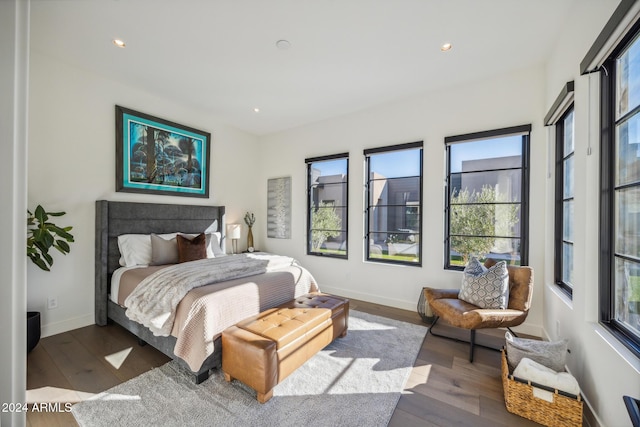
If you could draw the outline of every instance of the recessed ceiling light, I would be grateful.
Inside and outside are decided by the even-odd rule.
[[[252,110],[256,113],[259,113],[260,111],[260,109],[256,107],[257,108],[255,108]]]
[[[125,42],[123,40],[119,39],[113,39],[112,41],[114,45],[120,48],[125,48],[126,46]]]
[[[291,47],[291,43],[287,40],[281,39],[276,42],[276,47],[280,50],[287,50]]]
[[[445,43],[440,47],[441,51],[445,52],[451,50],[452,48],[452,44],[450,43]]]

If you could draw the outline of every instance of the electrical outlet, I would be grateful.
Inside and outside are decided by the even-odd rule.
[[[58,308],[58,301],[57,297],[49,297],[47,300],[47,307],[49,310]]]

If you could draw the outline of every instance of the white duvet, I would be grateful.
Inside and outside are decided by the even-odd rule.
[[[260,253],[198,260],[180,264],[173,265],[158,271],[145,278],[125,300],[126,314],[129,318],[148,327],[156,336],[167,336],[171,333],[178,304],[191,289],[232,279],[241,278],[279,270],[296,264],[295,260],[291,257]]]

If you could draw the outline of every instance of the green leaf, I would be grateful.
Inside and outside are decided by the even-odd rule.
[[[44,231],[41,235],[41,240],[44,245],[48,248],[52,246],[54,242],[54,238],[51,233],[47,232],[49,231]]]
[[[66,214],[66,212],[49,212],[47,213],[49,216],[53,216],[57,217],[62,216]]]
[[[74,241],[74,237],[70,234],[63,230],[58,228],[56,232],[57,235],[61,238],[66,240],[70,242],[72,242]]]
[[[55,246],[58,250],[64,254],[69,253],[70,251],[70,247],[67,242],[66,242],[62,240],[56,240],[56,244]]]
[[[35,211],[35,216],[37,220],[40,224],[44,224],[48,219],[47,213],[45,212],[44,208],[40,205],[38,205]]]
[[[43,270],[48,271],[50,271],[49,267],[47,265],[40,257],[36,256],[30,256],[31,260],[39,267]]]
[[[47,253],[43,253],[42,255],[45,260],[50,266],[53,265],[53,260],[52,256]]]
[[[48,252],[49,247],[45,246],[42,241],[35,241],[34,244],[37,249],[42,253],[44,253]]]

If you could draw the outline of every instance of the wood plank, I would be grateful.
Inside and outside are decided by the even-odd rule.
[[[63,412],[29,412],[27,415],[27,426],[36,427],[66,427],[79,426],[71,413]]]
[[[499,377],[501,374],[501,367],[499,359],[493,363],[487,362],[489,363],[484,364],[474,360],[471,364],[467,358],[454,357],[452,368],[458,370],[485,375],[492,377]]]
[[[430,374],[429,381],[436,385],[442,384],[451,387],[456,387],[469,392],[481,393],[477,396],[484,396],[502,402],[504,401],[501,378],[498,376],[493,377],[485,375],[476,375],[471,371],[462,371],[454,369],[448,369],[437,366],[434,366]]]
[[[436,425],[428,421],[402,410],[396,408],[388,424],[388,427],[437,427]]]
[[[85,327],[70,332],[97,360],[102,362],[105,367],[122,382],[129,380],[153,368],[167,363],[170,359],[148,345],[140,346],[136,337],[117,325],[98,326],[92,325]]]
[[[481,396],[480,399],[480,406],[481,416],[486,419],[491,420],[497,423],[512,426],[535,427],[539,427],[539,424],[517,415],[511,413],[506,410],[504,399],[499,401]]]
[[[494,421],[484,419],[478,415],[467,412],[455,406],[448,404],[436,399],[420,394],[403,394],[399,400],[397,408],[429,422],[432,426],[447,427],[454,426],[497,427]]]
[[[71,385],[55,363],[43,345],[39,343],[31,352],[27,354],[27,365],[29,368],[27,371],[27,390],[31,390],[47,386],[58,387],[58,388],[71,389]]]
[[[390,318],[391,318],[409,323],[427,326],[422,320],[416,311],[410,311],[393,307],[390,307],[379,304],[350,299],[350,308],[361,311]]]
[[[437,367],[433,367],[432,374],[427,378],[413,371],[412,371],[405,387],[405,391],[410,391],[428,397],[435,399],[441,402],[449,404],[462,410],[476,415],[480,415],[480,408],[479,393],[478,389],[472,390],[461,387],[459,383],[448,376],[440,377],[433,375],[433,373]]]
[[[65,333],[48,337],[42,340],[41,343],[47,351],[56,365],[67,379],[71,385],[72,389],[83,392],[94,393],[98,393],[108,389],[122,382],[106,368],[102,362],[98,360],[79,342],[75,339],[71,333]]]

